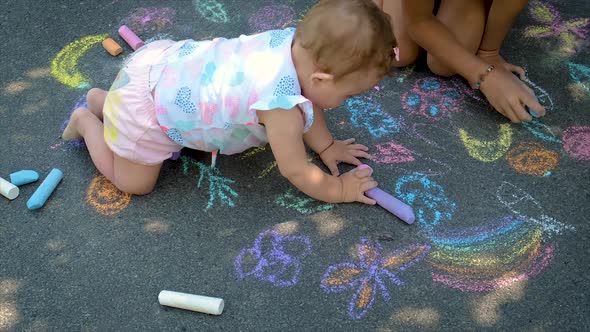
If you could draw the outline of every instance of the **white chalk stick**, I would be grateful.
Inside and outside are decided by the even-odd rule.
[[[0,178],[0,194],[1,194],[10,200],[12,200],[16,198],[19,194],[19,188],[13,184],[6,180],[2,178]]]
[[[220,315],[224,308],[224,300],[219,298],[210,297],[177,292],[164,290],[159,293],[158,298],[159,303],[162,305],[189,310],[215,315]]]

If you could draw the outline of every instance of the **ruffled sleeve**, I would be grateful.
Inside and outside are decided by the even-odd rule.
[[[249,107],[254,111],[258,110],[262,111],[275,109],[279,108],[288,110],[294,108],[295,106],[299,106],[303,113],[305,118],[304,132],[307,132],[312,126],[314,118],[313,105],[308,99],[300,95],[281,95],[265,98],[257,101]]]

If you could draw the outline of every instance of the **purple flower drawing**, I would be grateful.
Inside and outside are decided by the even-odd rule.
[[[242,249],[235,260],[235,269],[240,279],[244,279],[248,277],[252,277],[261,281],[268,282],[277,287],[289,287],[297,284],[299,276],[302,268],[300,260],[311,252],[311,240],[306,236],[289,235],[285,236],[274,230],[266,230],[258,235],[254,242],[254,247]]]

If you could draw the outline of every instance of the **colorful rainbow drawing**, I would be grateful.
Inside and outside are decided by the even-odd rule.
[[[542,237],[543,228],[526,223],[524,218],[508,216],[495,223],[445,234],[438,233],[436,237],[432,237],[432,250],[428,256],[427,260],[436,271],[432,273],[433,281],[441,283],[449,287],[470,292],[487,292],[492,290],[509,286],[519,281],[532,278],[540,273],[552,260],[554,253],[555,245],[544,245]]]

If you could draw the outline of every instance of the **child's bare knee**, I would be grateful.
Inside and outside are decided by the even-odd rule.
[[[103,91],[104,90],[102,90],[98,88],[91,88],[87,93],[86,97],[87,101],[89,101],[96,97],[96,95]]]
[[[101,89],[97,88],[92,88],[87,92],[86,99],[88,104],[91,105],[95,104],[99,104],[104,101],[104,97],[106,96],[107,92]]]
[[[126,193],[134,195],[146,195],[152,192],[156,184],[129,183],[123,183],[119,181],[115,181],[115,186],[120,190]]]
[[[448,77],[455,75],[456,73],[447,66],[442,63],[442,62],[429,54],[427,57],[427,63],[430,70],[435,74],[439,76]]]

